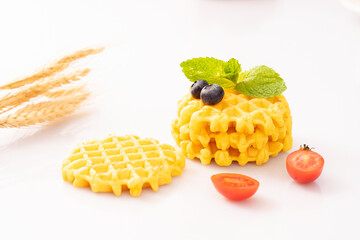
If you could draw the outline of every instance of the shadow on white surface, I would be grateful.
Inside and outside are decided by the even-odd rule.
[[[299,184],[295,182],[290,182],[284,192],[287,194],[283,194],[282,197],[287,203],[287,208],[293,208],[299,210],[309,211],[309,209],[318,209],[322,208],[322,205],[324,201],[324,195],[320,186],[320,185],[314,182],[309,184]]]
[[[96,113],[90,111],[85,112],[81,112],[65,118],[59,119],[58,121],[42,126],[35,126],[26,128],[16,129],[8,129],[9,134],[7,138],[2,139],[0,146],[0,150],[8,150],[14,147],[16,148],[29,144],[37,144],[38,141],[50,139],[54,137],[62,137],[67,138],[70,136],[75,136],[79,132],[83,130],[88,128],[86,118]]]
[[[308,192],[306,193],[315,194],[322,194],[322,191],[320,186],[317,182],[313,182],[305,184],[298,183],[294,181],[293,180],[289,186],[289,188],[291,188],[297,191]]]
[[[239,201],[234,201],[226,199],[224,199],[226,202],[234,207],[240,208],[249,211],[257,211],[262,212],[262,211],[266,212],[270,211],[275,208],[276,202],[272,199],[267,198],[262,196],[258,193],[255,193],[255,195],[248,199],[243,200]]]
[[[200,160],[196,159],[192,160],[187,160],[204,167],[205,168],[210,168],[213,170],[214,174],[222,172],[235,173],[245,174],[245,175],[249,174],[249,176],[257,176],[257,175],[261,177],[268,178],[276,180],[287,180],[289,177],[286,170],[286,164],[285,166],[286,158],[289,152],[281,152],[278,156],[269,158],[268,162],[260,166],[256,165],[255,162],[250,162],[243,166],[239,165],[235,160],[230,166],[218,166],[213,159],[210,164],[206,166],[201,164]]]
[[[311,184],[315,184],[319,186],[320,190],[319,193],[321,193],[325,195],[334,196],[341,196],[345,192],[350,190],[349,187],[348,183],[347,183],[345,178],[343,178],[340,176],[335,176],[330,178],[328,174],[324,171],[319,178],[314,182],[306,185],[310,185],[309,187],[305,186],[305,188],[312,188]]]

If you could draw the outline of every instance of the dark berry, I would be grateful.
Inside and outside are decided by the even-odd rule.
[[[218,103],[223,99],[224,95],[224,91],[222,87],[216,84],[212,84],[205,86],[202,90],[200,96],[202,101],[207,105],[214,105]]]
[[[192,84],[191,89],[190,91],[192,96],[197,99],[200,99],[200,94],[202,89],[206,86],[208,86],[208,83],[204,80],[198,80],[196,81]]]

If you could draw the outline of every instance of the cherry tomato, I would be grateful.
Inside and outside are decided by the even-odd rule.
[[[319,154],[311,150],[308,146],[304,144],[304,146],[288,155],[286,161],[286,167],[289,174],[294,180],[300,183],[308,183],[313,181],[319,177],[322,171],[324,165],[324,161],[323,157]]]
[[[212,175],[211,179],[214,185],[218,192],[227,198],[231,200],[241,200],[246,199],[250,197],[255,194],[259,186],[259,182],[256,180],[244,175],[232,173],[222,173],[220,174]]]

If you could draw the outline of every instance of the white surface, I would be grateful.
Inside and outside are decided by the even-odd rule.
[[[341,0],[341,1],[344,5],[345,6],[349,9],[355,11],[355,12],[360,13],[360,0]]]
[[[92,107],[76,118],[51,126],[29,130],[0,130],[0,239],[339,239],[359,239],[358,225],[359,203],[359,160],[360,46],[360,16],[343,7],[339,1],[231,0],[200,0],[160,1],[61,1],[54,3],[48,1],[8,2],[0,7],[1,38],[0,43],[0,71],[1,83],[31,72],[48,61],[81,48],[102,44],[110,44],[105,52],[84,62],[91,65],[93,71],[89,77],[99,96]],[[213,56],[221,59],[238,58],[244,69],[263,64],[273,67],[286,81],[288,89],[285,93],[292,111],[293,123],[294,151],[300,144],[308,143],[324,156],[326,162],[322,176],[314,183],[305,186],[294,183],[287,173],[285,167],[286,152],[260,167],[250,164],[242,168],[235,163],[231,167],[203,166],[197,161],[188,160],[182,176],[174,178],[170,185],[160,187],[159,191],[144,190],[140,198],[131,198],[127,192],[120,197],[109,194],[94,194],[88,189],[78,189],[61,179],[61,163],[76,143],[90,138],[103,137],[110,133],[124,134],[131,133],[144,137],[154,137],[165,143],[175,144],[170,133],[170,122],[175,117],[177,100],[187,91],[190,84],[182,74],[179,63],[186,59],[201,56]],[[254,198],[241,202],[229,202],[217,193],[210,182],[210,175],[222,172],[234,172],[246,174],[260,181],[260,187]]]

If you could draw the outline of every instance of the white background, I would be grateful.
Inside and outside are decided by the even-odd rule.
[[[0,5],[0,82],[4,83],[31,73],[47,62],[82,48],[103,45],[108,46],[103,53],[89,58],[78,66],[82,67],[91,66],[92,71],[88,78],[95,93],[93,104],[72,118],[46,127],[26,129],[0,129],[0,239],[327,239],[359,239],[358,221],[360,196],[359,179],[360,159],[359,155],[360,53],[360,15],[343,6],[340,1],[286,0],[258,0],[106,1],[44,1],[8,1]],[[210,56],[225,60],[238,58],[244,70],[257,65],[267,65],[274,68],[285,79],[288,89],[285,93],[292,111],[293,123],[294,150],[304,143],[311,145],[325,158],[324,172],[316,182],[306,185],[296,184],[288,175],[285,168],[285,159],[288,153],[282,153],[261,167],[252,164],[242,167],[234,163],[231,167],[205,166],[196,161],[188,160],[182,176],[174,178],[171,184],[160,187],[158,192],[146,189],[139,198],[133,198],[126,191],[119,197],[109,194],[93,194],[90,189],[78,189],[61,179],[61,163],[77,143],[88,139],[106,137],[109,133],[124,134],[130,133],[145,137],[153,137],[164,143],[175,145],[170,132],[170,122],[176,115],[176,103],[188,90],[190,83],[183,75],[179,66],[181,61],[198,56]],[[222,172],[234,172],[248,175],[260,181],[259,190],[253,198],[240,202],[229,202],[216,192],[210,181],[210,175]]]

